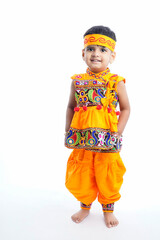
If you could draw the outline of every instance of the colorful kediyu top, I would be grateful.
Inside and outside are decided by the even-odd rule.
[[[117,131],[118,115],[121,113],[116,110],[118,103],[118,97],[117,86],[118,82],[122,81],[126,82],[124,78],[114,74],[110,73],[109,67],[104,71],[96,74],[87,69],[86,73],[82,74],[75,75],[71,77],[73,79],[75,88],[75,97],[77,104],[74,110],[75,112],[69,130],[66,134],[65,139],[65,146],[69,148],[76,149],[76,148],[96,151],[107,152],[118,152],[121,150],[122,142],[122,138],[118,139],[116,135]]]

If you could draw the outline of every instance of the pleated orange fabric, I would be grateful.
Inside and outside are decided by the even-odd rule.
[[[114,114],[106,114],[106,109],[104,108],[99,109],[101,110],[97,110],[97,106],[87,107],[87,111],[84,111],[82,107],[81,109],[80,107],[79,112],[75,112],[71,125],[72,128],[81,129],[94,128],[95,126],[98,128],[106,129],[110,129],[113,132],[117,132],[117,124],[118,122],[117,117],[115,112],[112,113]]]
[[[87,205],[91,203],[98,197],[98,201],[102,204],[107,204],[118,201],[121,196],[119,191],[123,182],[123,176],[126,170],[119,153],[108,153],[94,152],[83,149],[74,149],[69,158],[67,165],[66,181],[65,184],[67,188],[75,197],[78,201],[82,202]]]

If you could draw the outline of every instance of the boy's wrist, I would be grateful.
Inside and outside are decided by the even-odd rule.
[[[120,132],[117,132],[113,135],[119,139],[122,135]]]
[[[123,128],[122,128],[118,126],[117,125],[118,129],[118,132],[117,130],[118,134],[119,135],[121,136],[123,132]]]

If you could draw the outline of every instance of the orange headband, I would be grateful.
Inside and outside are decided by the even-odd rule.
[[[104,46],[106,47],[112,51],[114,51],[115,47],[115,43],[116,43],[113,39],[107,36],[99,34],[89,34],[91,35],[86,35],[84,38],[84,48],[85,48],[90,45],[97,45]]]

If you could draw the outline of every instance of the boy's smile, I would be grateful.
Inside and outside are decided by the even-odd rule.
[[[115,57],[116,54],[107,48],[103,46],[97,45],[89,45],[91,46],[87,46],[84,50],[83,48],[82,53],[83,60],[84,60],[91,71],[96,73],[100,72],[105,71],[109,63],[111,63],[114,61]]]

